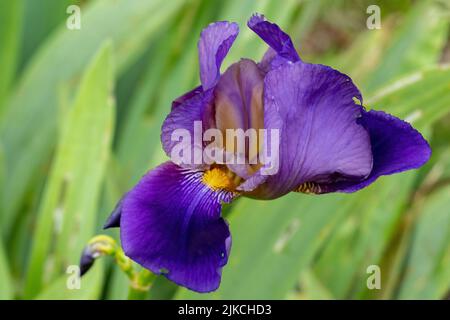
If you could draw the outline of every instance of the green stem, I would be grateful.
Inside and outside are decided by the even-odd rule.
[[[144,290],[141,288],[135,288],[131,283],[129,287],[128,298],[126,299],[131,300],[147,300],[148,290]]]
[[[91,239],[83,252],[82,260],[88,261],[84,265],[87,270],[92,266],[94,259],[95,259],[101,256],[109,256],[113,257],[116,264],[120,269],[128,278],[130,282],[128,297],[129,300],[145,300],[156,276],[156,275],[146,269],[142,269],[141,271],[137,271],[134,267],[132,262],[124,253],[122,249],[118,246],[113,238],[105,235],[98,235]]]
[[[128,300],[143,300],[147,299],[148,293],[156,277],[157,276],[146,269],[144,269],[139,272],[134,274],[130,284],[128,298]]]

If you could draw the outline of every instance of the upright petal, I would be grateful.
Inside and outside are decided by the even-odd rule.
[[[202,86],[200,85],[177,98],[172,102],[172,110],[178,106],[183,104],[187,101],[194,97],[203,92]]]
[[[218,82],[214,92],[215,98],[215,115],[216,127],[225,133],[225,129],[241,129],[245,130],[249,128],[259,129],[263,128],[263,121],[264,117],[263,110],[263,75],[256,63],[248,59],[243,59],[238,62],[233,64],[223,73]]]
[[[202,179],[203,172],[183,169],[170,162],[166,162],[144,176],[138,184],[127,194],[122,203],[121,228],[121,239],[125,254],[138,263],[157,274],[161,274],[178,284],[199,292],[206,292],[215,290],[219,285],[221,277],[221,269],[227,262],[231,238],[227,223],[221,217],[221,202],[231,202],[234,194],[230,192],[221,190],[214,190],[204,184]]]
[[[220,75],[220,66],[237,36],[239,32],[239,28],[237,24],[224,21],[212,23],[202,31],[198,45],[199,56],[200,76],[201,82],[204,90],[214,87]]]
[[[252,166],[256,165],[256,161],[259,149],[257,132],[256,130],[263,129],[264,125],[263,94],[264,76],[257,64],[251,60],[247,59],[241,59],[240,61],[230,66],[221,76],[215,88],[214,93],[215,99],[214,101],[215,127],[220,130],[225,138],[222,146],[227,153],[233,154],[237,154],[237,143],[241,143],[242,147],[239,156],[246,159],[245,164],[228,164],[229,168],[243,178],[247,178],[253,171]],[[241,139],[230,139],[230,142],[226,137],[227,130],[241,129],[246,133],[254,138],[244,141]],[[234,146],[227,144],[234,141]],[[253,132],[247,131],[249,129],[255,129]],[[250,163],[250,159],[256,160]]]
[[[190,154],[189,161],[182,164],[190,168],[202,167],[201,159],[195,159],[195,150],[203,151],[203,145],[202,136],[200,136],[200,139],[196,139],[195,130],[195,121],[201,122],[201,126],[199,134],[202,135],[207,126],[214,119],[205,119],[206,115],[212,117],[212,113],[207,112],[208,106],[212,103],[213,95],[212,89],[204,91],[200,91],[196,94],[192,94],[192,96],[180,97],[179,103],[173,107],[171,112],[166,118],[162,126],[161,133],[161,140],[163,148],[167,155],[172,158],[172,152],[174,147],[179,143],[186,144],[186,148],[190,148]],[[181,141],[174,138],[174,130],[184,130],[189,133],[188,141]]]
[[[361,95],[349,77],[331,68],[324,66],[299,62],[294,64],[289,63],[268,73],[265,79],[265,128],[271,130],[280,130],[279,160],[280,165],[278,172],[268,177],[265,183],[255,190],[258,197],[267,198],[275,198],[290,192],[304,182],[310,181],[325,182],[334,181],[340,178],[362,179],[370,174],[372,167],[372,154],[369,136],[367,130],[356,121],[361,116],[362,107],[354,102],[353,98],[361,99]]]
[[[372,147],[373,159],[373,169],[369,176],[364,180],[355,182],[349,181],[343,181],[330,184],[319,185],[323,193],[339,191],[344,192],[354,192],[363,188],[369,185],[383,175],[388,175],[420,167],[428,161],[431,155],[431,149],[428,143],[419,132],[408,123],[389,114],[379,111],[372,110],[362,114],[361,123],[369,132]]]
[[[264,16],[259,14],[254,14],[249,20],[247,24],[250,29],[251,29],[267,43],[279,56],[292,62],[296,62],[300,60],[300,58],[294,46],[290,37],[277,25],[266,20]]]
[[[267,73],[271,70],[276,68],[290,61],[290,60],[287,59],[277,54],[275,50],[270,47],[271,48],[268,48],[262,59],[259,63],[258,65],[261,70],[266,74]]]

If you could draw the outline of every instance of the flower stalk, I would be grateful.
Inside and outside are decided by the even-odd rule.
[[[127,276],[130,281],[128,299],[146,299],[149,290],[156,276],[156,275],[146,269],[138,270],[135,267],[131,259],[126,256],[121,248],[112,237],[105,235],[97,235],[90,240],[84,250],[80,259],[80,273],[82,277],[93,265],[96,259],[103,256],[109,256],[113,258],[115,263],[123,273]]]

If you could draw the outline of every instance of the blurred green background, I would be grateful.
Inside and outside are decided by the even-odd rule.
[[[125,299],[128,293],[127,279],[106,258],[99,260],[82,281],[80,290],[68,290],[66,267],[77,264],[82,248],[92,236],[101,232],[101,226],[119,198],[148,170],[166,159],[159,141],[160,127],[173,99],[198,84],[197,39],[202,28],[216,20],[230,20],[240,23],[241,32],[222,69],[243,56],[259,60],[267,46],[244,25],[253,12],[262,13],[290,33],[303,60],[330,65],[350,75],[362,91],[367,108],[381,109],[412,122],[432,143],[433,155],[429,163],[420,170],[382,178],[365,190],[350,195],[334,194],[318,196],[292,194],[272,202],[242,199],[224,209],[233,237],[233,249],[218,292],[202,295],[190,292],[158,277],[147,298],[306,299],[448,299],[450,283],[450,66],[450,46],[449,41],[450,1],[300,0],[270,1],[222,0],[0,0],[0,299]],[[71,3],[81,6],[81,30],[69,30],[66,26],[67,8]],[[381,9],[381,30],[368,30],[366,7],[376,3]],[[381,272],[381,290],[369,290],[366,284],[370,265],[379,265]],[[118,236],[117,231],[107,231],[111,235]]]

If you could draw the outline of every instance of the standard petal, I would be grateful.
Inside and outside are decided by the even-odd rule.
[[[267,43],[279,56],[292,62],[296,62],[300,60],[300,58],[294,46],[290,37],[284,32],[283,32],[279,26],[266,20],[264,16],[259,14],[254,14],[249,20],[247,24],[250,29],[251,29]]]
[[[202,86],[200,85],[190,91],[175,99],[172,103],[172,110],[178,106],[183,104],[187,101],[200,94],[203,92]]]
[[[370,174],[372,167],[372,154],[369,136],[367,130],[356,121],[361,115],[362,107],[354,102],[354,98],[361,100],[361,95],[349,77],[331,68],[324,66],[299,62],[289,63],[268,73],[265,79],[264,109],[265,115],[265,128],[269,130],[279,130],[280,141],[279,146],[279,170],[274,174],[269,175],[265,183],[256,190],[256,196],[264,198],[275,198],[290,192],[303,183],[308,181],[327,182],[342,178],[362,179]]]
[[[215,115],[216,127],[225,133],[225,129],[241,129],[246,130],[250,128],[257,129],[263,128],[263,121],[264,117],[263,110],[263,83],[264,77],[256,63],[248,59],[243,59],[238,62],[233,64],[223,73],[218,82],[214,92],[215,98]]]
[[[236,142],[236,140],[226,138],[227,131],[234,129],[241,129],[249,135],[254,135],[252,143],[241,141],[242,147],[239,153],[239,156],[246,159],[245,164],[229,163],[228,166],[233,172],[237,173],[240,177],[247,178],[254,170],[251,166],[255,166],[259,148],[257,133],[259,129],[263,129],[264,125],[263,95],[264,75],[256,63],[248,59],[242,59],[230,66],[221,76],[214,90],[214,94],[215,98],[214,103],[215,127],[221,131],[224,138],[223,145],[219,147],[224,149],[227,153],[234,154],[238,154],[237,145],[231,146],[231,142]],[[246,131],[253,128],[255,131]],[[249,159],[255,160],[250,163]]]
[[[259,68],[265,73],[269,72],[269,71],[278,67],[290,61],[277,54],[275,50],[271,48],[268,48],[262,59],[258,64]]]
[[[161,274],[178,284],[199,292],[205,292],[212,291],[218,288],[221,277],[221,269],[227,262],[230,243],[230,234],[227,223],[221,217],[221,202],[231,202],[234,193],[223,191],[214,191],[202,182],[203,172],[183,169],[170,162],[166,162],[145,175],[123,200],[120,232],[122,244],[125,254],[138,263],[157,274]]]
[[[217,82],[220,75],[220,66],[237,36],[239,32],[239,28],[237,24],[224,21],[212,23],[202,31],[198,45],[199,56],[200,76],[201,82],[204,90],[214,87]]]
[[[201,124],[198,134],[202,135],[207,128],[209,124],[214,119],[205,119],[209,114],[212,118],[211,112],[207,112],[208,108],[212,101],[213,97],[213,91],[211,89],[206,91],[200,91],[189,98],[181,99],[182,103],[175,106],[165,120],[162,126],[161,133],[161,138],[162,146],[167,155],[174,161],[172,154],[173,148],[177,145],[186,145],[186,149],[190,149],[190,155],[187,161],[178,164],[193,168],[204,166],[202,160],[195,155],[199,154],[201,159],[201,153],[203,149],[203,145],[202,136],[196,139],[195,130],[195,123]],[[180,132],[180,130],[190,134],[183,139],[179,138],[177,132]]]
[[[419,132],[408,123],[389,114],[379,111],[372,110],[368,112],[364,112],[360,122],[369,132],[372,147],[373,159],[373,169],[369,176],[364,180],[355,182],[347,181],[335,182],[337,183],[320,185],[322,192],[320,193],[334,192],[338,191],[343,192],[354,192],[363,188],[369,185],[383,175],[388,175],[418,168],[425,164],[429,159],[431,155],[431,149],[428,143]]]

